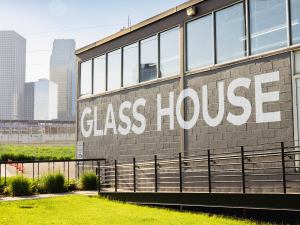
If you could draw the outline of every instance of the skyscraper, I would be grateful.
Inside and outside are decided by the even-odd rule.
[[[21,36],[14,31],[0,31],[0,119],[5,120],[20,120],[24,118],[24,89],[25,79],[26,57],[26,39]]]
[[[58,92],[58,85],[53,82],[46,79],[39,79],[38,81],[25,83],[25,120],[53,120],[57,119]]]
[[[58,85],[58,120],[69,120],[70,118],[75,119],[75,117],[72,117],[72,109],[75,105],[73,106],[72,102],[73,84],[72,86],[73,75],[76,70],[76,56],[74,55],[75,49],[75,41],[72,39],[55,39],[53,45],[52,54],[50,60],[50,80]]]

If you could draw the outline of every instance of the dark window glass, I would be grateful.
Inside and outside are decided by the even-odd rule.
[[[107,72],[107,90],[111,90],[118,89],[121,87],[121,50],[119,49],[109,53],[108,53]]]
[[[104,55],[94,59],[94,73],[93,88],[94,94],[100,93],[105,91],[106,89],[106,59],[105,55]]]
[[[160,76],[163,77],[179,74],[179,27],[175,28],[167,31],[160,34]]]
[[[91,85],[92,67],[91,68],[92,63],[91,60],[81,63],[81,67],[80,78],[81,76],[80,85],[80,96],[90,95],[91,93]]]
[[[155,79],[157,78],[157,54],[158,56],[157,49],[157,36],[153,36],[151,37],[141,41],[141,47],[140,45],[141,50],[140,57],[140,82],[143,82]]]
[[[193,70],[212,65],[213,63],[213,35],[212,14],[198,19],[191,22],[187,23],[187,70],[189,71]]]
[[[292,0],[290,1],[291,13],[291,32],[292,44],[299,44],[300,42],[300,0]]]
[[[286,12],[286,0],[250,0],[250,24],[251,50],[251,54],[257,54],[287,46],[287,35]]]
[[[240,3],[235,5],[216,12],[215,16],[216,20],[216,62],[220,63],[236,59],[241,58],[246,56],[246,46],[245,23],[245,19],[244,4]]]
[[[138,43],[133,43],[135,44],[132,44],[123,48],[123,86],[127,86],[138,83]]]

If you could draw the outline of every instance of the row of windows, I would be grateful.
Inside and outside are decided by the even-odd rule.
[[[186,23],[186,41],[185,46],[186,50],[185,67],[187,71],[191,71],[218,64],[261,53],[300,43],[300,0],[247,0],[236,4]],[[122,87],[163,77],[179,74],[179,28],[177,27],[140,41],[85,62],[81,63],[80,96],[100,93],[106,91],[117,89]]]

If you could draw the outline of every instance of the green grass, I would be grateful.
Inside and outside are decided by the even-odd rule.
[[[70,158],[71,159],[75,159],[75,146],[36,146],[36,158],[41,160],[52,159],[64,159]],[[5,146],[5,151],[3,145],[1,145],[0,150],[0,160],[7,161],[8,156],[14,160],[35,159],[35,146],[17,146],[9,145]]]
[[[47,199],[14,201],[10,202],[0,202],[0,217],[1,224],[104,224],[106,225],[113,224],[178,224],[182,225],[187,224],[216,225],[214,224],[223,225],[258,224],[247,220],[239,220],[214,216],[210,217],[206,214],[196,214],[184,212],[178,212],[165,209],[151,208],[126,204],[108,200],[104,198],[74,195],[67,196]]]

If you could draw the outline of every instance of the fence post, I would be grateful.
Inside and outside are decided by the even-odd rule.
[[[136,192],[136,173],[135,166],[136,168],[135,163],[135,158],[133,158],[133,174],[134,188],[134,192]]]
[[[115,160],[115,192],[117,192],[117,160]]]
[[[210,158],[210,150],[207,150],[208,160],[208,179],[209,189],[209,193],[211,193],[211,173]]]
[[[33,183],[34,181],[34,161],[33,163]]]
[[[245,178],[244,163],[244,148],[245,147],[241,146],[241,157],[242,171],[242,190],[244,194],[245,192]]]
[[[179,153],[179,172],[180,186],[180,192],[182,192],[182,162],[181,159],[182,161],[181,157],[181,153]]]
[[[155,155],[155,164],[154,162],[155,170],[155,192],[157,192],[157,155]]]
[[[68,162],[68,186],[69,184],[69,160]]]
[[[79,178],[79,174],[80,176],[79,171],[79,161],[77,161],[77,165],[78,173],[78,180]]]
[[[100,193],[101,186],[100,185],[101,180],[100,175],[100,163],[101,163],[99,160],[98,165],[98,192]]]
[[[285,166],[284,151],[284,144],[285,143],[281,142],[281,153],[282,169],[282,173],[283,187],[283,191],[285,195],[286,193],[286,183],[285,170]]]
[[[36,159],[36,143],[35,145],[35,161]]]
[[[6,162],[5,165],[5,185],[3,186],[6,186]]]
[[[38,162],[38,182],[39,180],[39,160]]]

